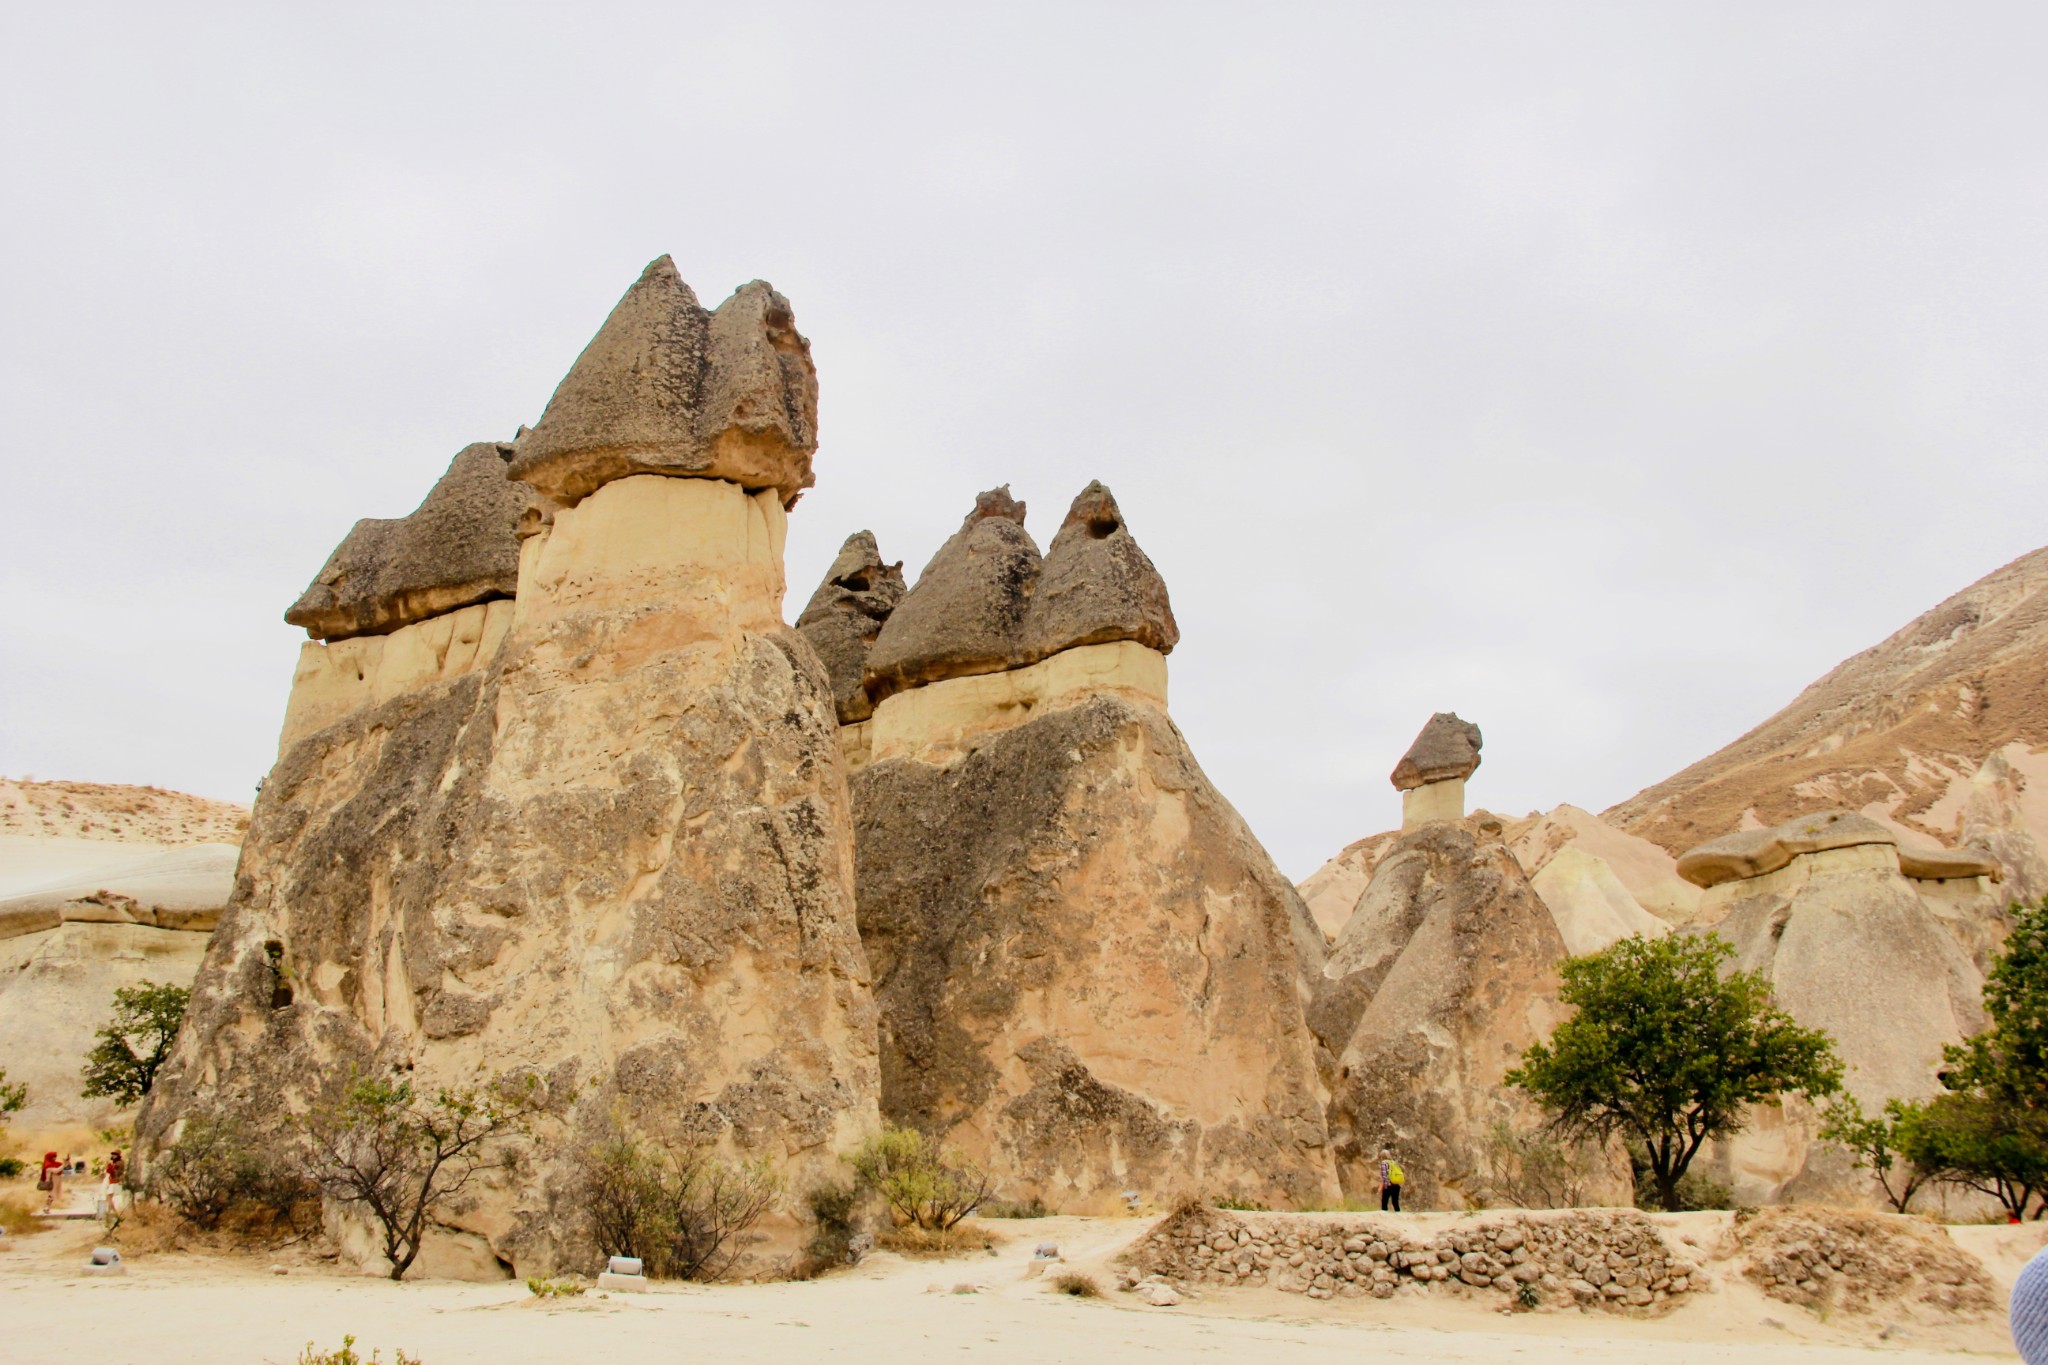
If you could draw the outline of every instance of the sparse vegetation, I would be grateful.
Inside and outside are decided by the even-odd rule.
[[[582,1297],[586,1294],[588,1287],[580,1281],[566,1278],[550,1279],[536,1276],[526,1279],[526,1286],[534,1297],[545,1300]]]
[[[1789,1092],[1821,1100],[1839,1091],[1843,1067],[1826,1032],[1802,1027],[1772,1002],[1768,983],[1757,973],[1719,971],[1735,950],[1718,937],[1674,934],[1662,939],[1626,938],[1595,954],[1570,958],[1562,964],[1560,999],[1577,1010],[1547,1041],[1533,1044],[1505,1079],[1534,1095],[1551,1113],[1553,1131],[1566,1139],[1605,1142],[1619,1136],[1640,1151],[1660,1208],[1681,1208],[1680,1183],[1706,1141],[1742,1130],[1747,1106]]]
[[[1597,1150],[1588,1151],[1587,1144],[1558,1140],[1557,1135],[1546,1129],[1521,1133],[1505,1120],[1498,1120],[1489,1131],[1480,1180],[1481,1194],[1486,1202],[1530,1209],[1579,1207],[1587,1202],[1587,1179],[1598,1158]]]
[[[1269,1206],[1261,1201],[1247,1197],[1231,1195],[1214,1198],[1209,1206],[1222,1210],[1245,1212],[1270,1212]]]
[[[381,1232],[392,1280],[400,1280],[414,1261],[434,1212],[464,1189],[477,1172],[506,1164],[497,1140],[526,1131],[541,1105],[541,1087],[534,1077],[516,1083],[501,1079],[481,1087],[439,1090],[431,1096],[418,1095],[410,1081],[357,1077],[334,1099],[317,1106],[303,1123],[312,1177],[328,1197],[367,1213]]]
[[[97,1042],[86,1057],[83,1098],[108,1097],[125,1107],[139,1102],[150,1090],[157,1072],[170,1053],[189,1002],[188,988],[145,981],[139,985],[115,990],[113,1018],[96,1033]]]
[[[1049,1283],[1054,1292],[1081,1298],[1102,1298],[1102,1291],[1098,1282],[1091,1277],[1082,1274],[1069,1272],[1055,1276]]]
[[[5,1068],[0,1068],[0,1178],[13,1178],[21,1174],[24,1167],[21,1161],[10,1154],[3,1154],[8,1140],[8,1120],[10,1116],[21,1111],[26,1105],[29,1091],[25,1083],[7,1081]]]
[[[1918,1102],[1888,1101],[1876,1117],[1866,1116],[1854,1095],[1842,1095],[1827,1108],[1819,1137],[1844,1147],[1859,1168],[1869,1170],[1896,1212],[1906,1213],[1915,1195],[1936,1174],[1906,1153],[1909,1148],[1927,1154],[1916,1133],[1927,1117],[1927,1105]]]
[[[857,1263],[865,1246],[872,1246],[872,1239],[861,1237],[859,1227],[860,1191],[855,1185],[824,1181],[804,1196],[813,1220],[813,1236],[791,1271],[797,1278],[810,1279],[835,1266]]]
[[[177,1141],[151,1163],[147,1189],[183,1221],[206,1232],[218,1228],[230,1210],[242,1209],[241,1222],[249,1232],[266,1223],[271,1232],[288,1236],[302,1235],[314,1220],[319,1188],[303,1169],[297,1153],[281,1149],[279,1136],[260,1140],[235,1121],[215,1116],[196,1116],[186,1121]]]
[[[44,1231],[45,1225],[37,1216],[29,1203],[13,1197],[0,1197],[0,1230],[4,1230],[9,1236],[19,1236]]]
[[[926,1233],[945,1234],[978,1210],[989,1195],[991,1181],[986,1171],[946,1151],[940,1143],[915,1129],[891,1126],[866,1141],[847,1158],[861,1184],[881,1197],[901,1223]]]
[[[353,1346],[356,1339],[352,1334],[344,1334],[342,1347],[334,1351],[318,1351],[310,1341],[305,1345],[297,1365],[379,1365],[381,1354],[374,1350],[369,1357],[363,1357],[354,1351]],[[421,1365],[420,1360],[401,1349],[395,1351],[392,1365]]]
[[[771,1206],[781,1185],[766,1162],[734,1163],[700,1150],[639,1140],[615,1123],[610,1134],[584,1154],[584,1197],[595,1241],[603,1254],[640,1257],[650,1277],[674,1279],[715,1280],[729,1271],[742,1251],[745,1234]]]
[[[986,1201],[979,1211],[981,1217],[996,1219],[1036,1219],[1050,1217],[1053,1213],[1038,1196],[1034,1196],[1027,1200],[1019,1201]]]

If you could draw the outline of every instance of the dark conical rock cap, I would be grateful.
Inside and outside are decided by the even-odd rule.
[[[798,620],[795,628],[807,638],[828,668],[840,724],[850,724],[866,719],[873,711],[864,686],[866,660],[877,636],[906,591],[901,563],[883,563],[873,532],[864,530],[849,536]]]
[[[892,692],[945,678],[1000,671],[1025,661],[1023,626],[1041,566],[1040,552],[1022,524],[1026,506],[1002,487],[982,493],[958,532],[941,547],[886,622],[869,655],[866,673],[867,691],[877,703]]]
[[[403,626],[482,601],[513,596],[517,585],[520,519],[538,512],[539,501],[528,487],[505,478],[510,445],[484,441],[463,448],[414,512],[400,519],[361,519],[341,542],[308,588],[285,614],[287,623],[305,628],[311,638],[329,640],[388,633]]]
[[[704,310],[667,255],[651,263],[612,311],[563,379],[536,425],[519,436],[510,472],[555,500],[571,505],[606,482],[640,472],[722,478],[750,488],[776,488],[786,503],[815,482],[810,459],[816,447],[817,385],[807,340],[797,332],[789,302],[763,281],[745,284],[713,312]]]
[[[1406,791],[1437,781],[1467,778],[1480,765],[1481,733],[1477,725],[1460,719],[1455,713],[1436,713],[1425,725],[1390,777],[1396,789]]]
[[[1033,661],[1074,646],[1122,640],[1133,640],[1166,654],[1178,643],[1179,634],[1164,580],[1132,536],[1109,488],[1095,480],[1076,497],[1047,554],[1024,629],[1026,652]]]

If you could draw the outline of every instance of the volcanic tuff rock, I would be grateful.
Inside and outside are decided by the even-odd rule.
[[[1334,1194],[1311,1039],[1303,1021],[1304,965],[1319,967],[1324,945],[1299,898],[1195,762],[1165,708],[1165,648],[1175,637],[1165,590],[1104,488],[1093,484],[1077,501],[1040,579],[1037,556],[1004,489],[986,495],[889,619],[870,657],[872,760],[853,775],[861,934],[878,982],[885,1116],[938,1133],[989,1165],[1004,1195],[1078,1210],[1118,1207],[1127,1188],[1161,1199],[1233,1193],[1263,1200],[1325,1200]]]
[[[2005,871],[2005,892],[2016,901],[2032,902],[2048,893],[2048,856],[2044,856],[2041,840],[2048,837],[2048,752],[2031,754],[2024,744],[2015,743],[1991,752],[1971,779],[1958,833],[1964,847],[1984,851],[1997,860]]]
[[[573,504],[611,479],[644,472],[731,480],[749,489],[774,488],[786,506],[815,481],[810,462],[817,445],[817,384],[808,341],[797,332],[789,302],[761,280],[744,285],[712,313],[704,310],[667,255],[652,262],[616,306],[558,387],[538,423],[518,438],[510,472],[561,504]]]
[[[1871,845],[1891,846],[1904,875],[1933,880],[2000,875],[1999,863],[1991,855],[1970,850],[1914,849],[1901,845],[1896,833],[1876,821],[1851,811],[1835,810],[1801,817],[1770,829],[1739,831],[1695,848],[1678,859],[1678,874],[1706,889],[1725,882],[1758,877],[1789,865],[1795,857],[1832,849]]]
[[[1483,742],[1479,726],[1462,720],[1454,713],[1437,713],[1427,722],[1391,774],[1390,780],[1397,789],[1405,791],[1433,782],[1468,778],[1481,763],[1479,750]]]
[[[220,1111],[266,1129],[344,1082],[352,1067],[405,1073],[426,1090],[498,1073],[538,1079],[550,1108],[520,1165],[490,1175],[449,1222],[527,1274],[590,1264],[576,1193],[586,1145],[616,1118],[643,1134],[771,1162],[788,1191],[766,1230],[787,1249],[798,1197],[876,1124],[875,1017],[854,918],[851,829],[829,682],[810,645],[782,623],[784,509],[779,491],[711,478],[637,474],[607,480],[524,542],[517,596],[500,642],[462,671],[419,672],[409,689],[363,696],[287,748],[261,791],[232,900],[196,984],[186,1029],[137,1127],[146,1147],[162,1148],[187,1118]],[[621,428],[651,428],[670,395],[620,380],[621,391],[656,410],[607,409]],[[687,368],[689,337],[654,338],[638,359],[665,374]]]
[[[813,646],[830,675],[838,719],[842,725],[864,721],[874,710],[863,685],[867,657],[879,633],[906,590],[900,563],[883,563],[873,532],[863,530],[849,536],[795,625]]]
[[[1382,1146],[1394,1147],[1409,1175],[1409,1194],[1419,1208],[1478,1204],[1483,1200],[1487,1146],[1497,1121],[1526,1129],[1539,1120],[1526,1097],[1501,1083],[1526,1046],[1548,1035],[1565,1014],[1557,999],[1557,965],[1567,950],[1550,912],[1533,891],[1502,839],[1498,822],[1482,817],[1460,823],[1436,822],[1405,834],[1388,848],[1327,963],[1308,1019],[1336,1071],[1331,1087],[1330,1128],[1346,1193],[1369,1194],[1376,1190],[1375,1156]]]
[[[284,615],[318,641],[382,634],[472,604],[514,595],[518,569],[517,528],[523,516],[538,503],[530,489],[506,479],[507,446],[483,441],[464,447],[414,512],[400,519],[361,519],[337,547],[301,598]]]
[[[1992,751],[2004,749],[2048,770],[2048,548],[2021,557],[1960,592],[1875,647],[1842,663],[1769,720],[1730,745],[1605,813],[1611,823],[1678,853],[1744,824],[1774,825],[1820,806],[1848,807],[1936,843],[1954,844],[1973,776]],[[2034,840],[2048,839],[2048,798],[2026,816]]]
[[[1023,525],[1026,507],[1003,487],[981,493],[959,530],[940,548],[886,621],[868,656],[865,679],[869,694],[877,703],[891,693],[941,679],[994,672],[1025,662],[1024,622],[1043,562],[1037,547]]]

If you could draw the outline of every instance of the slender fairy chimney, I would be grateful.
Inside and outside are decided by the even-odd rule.
[[[1436,713],[1426,724],[1390,776],[1391,783],[1403,793],[1403,831],[1412,830],[1429,822],[1461,820],[1465,813],[1465,782],[1481,761],[1479,751],[1483,743],[1479,727],[1451,713]]]

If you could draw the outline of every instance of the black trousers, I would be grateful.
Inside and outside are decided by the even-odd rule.
[[[1381,1210],[1400,1212],[1401,1186],[1396,1184],[1388,1184],[1382,1187],[1381,1200]]]

